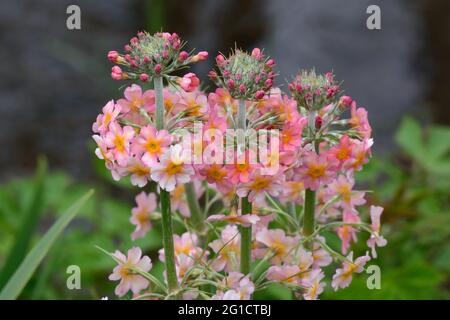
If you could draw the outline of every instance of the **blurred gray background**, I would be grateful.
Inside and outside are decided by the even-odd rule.
[[[226,52],[236,44],[246,50],[258,45],[276,60],[279,73],[278,84],[282,85],[300,69],[314,67],[321,72],[334,71],[338,79],[344,81],[344,90],[368,110],[376,141],[375,152],[381,155],[396,151],[392,138],[401,118],[406,114],[412,114],[424,122],[450,123],[448,108],[450,97],[450,1],[446,0],[344,0],[277,0],[217,1],[195,0],[186,1],[140,0],[55,1],[7,0],[2,2],[0,14],[0,179],[34,170],[37,155],[46,154],[51,166],[64,169],[81,178],[88,178],[92,175],[91,162],[92,154],[88,149],[92,123],[103,105],[109,100],[120,96],[119,84],[109,78],[111,65],[105,56],[109,50],[122,50],[124,44],[139,30],[157,31],[162,29],[180,34],[190,48],[210,51],[210,61],[198,65],[193,69],[204,79],[218,51]],[[66,27],[66,7],[75,3],[81,7],[81,30],[70,31]],[[371,3],[381,7],[381,30],[367,30],[366,25],[366,9]]]

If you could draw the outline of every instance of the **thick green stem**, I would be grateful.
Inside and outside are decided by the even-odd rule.
[[[172,292],[176,290],[178,286],[175,264],[174,244],[173,239],[173,235],[172,220],[170,202],[170,196],[169,192],[161,189],[160,194],[160,198],[162,213],[162,220],[163,242],[165,261],[165,265],[166,269],[169,292]]]
[[[245,132],[246,128],[246,111],[245,100],[239,99],[241,100],[238,100],[237,122],[237,125],[238,129],[243,129]]]
[[[315,202],[316,192],[306,188],[305,193],[305,202],[303,220],[303,232],[305,237],[307,237],[313,234],[315,226]]]
[[[173,237],[173,230],[169,192],[162,189],[160,191],[160,199],[162,218],[163,244],[164,249],[166,273],[169,291],[170,293],[176,291],[178,287],[178,283],[175,264],[175,257]],[[164,116],[165,112],[163,100],[163,84],[161,76],[154,78],[154,85],[156,105],[156,129],[160,130],[164,129]]]
[[[155,121],[157,130],[161,130],[164,129],[164,117],[165,113],[163,93],[163,81],[162,77],[155,77],[154,80],[155,101],[156,107],[156,119]]]
[[[193,182],[183,185],[185,186],[185,190],[188,206],[191,214],[191,218],[192,224],[196,230],[202,234],[204,233],[205,226],[204,222],[205,218],[203,210],[201,210],[196,193],[195,188]]]
[[[240,265],[242,274],[247,274],[250,272],[251,260],[251,254],[252,232],[252,227],[242,227],[242,225],[240,229],[241,237],[241,248]],[[247,197],[243,197],[241,204],[241,214],[247,214],[251,213],[252,207],[250,202],[249,202]]]
[[[243,274],[247,274],[250,272],[251,260],[252,227],[242,227],[241,225],[240,230],[241,236],[240,269]],[[246,130],[246,109],[245,100],[240,99],[238,102],[237,121],[237,125],[238,129]],[[249,202],[247,197],[241,198],[241,213],[242,215],[251,213],[252,209],[251,203]]]

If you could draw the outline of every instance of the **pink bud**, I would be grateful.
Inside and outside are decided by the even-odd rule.
[[[157,64],[154,68],[155,73],[159,74],[161,72],[161,68],[162,69],[160,64]]]
[[[245,93],[246,88],[244,84],[242,84],[239,86],[239,90],[241,94]]]
[[[137,37],[133,37],[132,39],[131,37],[130,43],[135,44],[137,44],[139,41]]]
[[[117,80],[122,80],[122,72],[121,68],[117,66],[113,66],[111,70],[111,75],[112,79]]]
[[[212,80],[216,80],[217,78],[217,73],[214,71],[210,71],[208,74],[209,78]]]
[[[193,73],[189,73],[185,75],[184,74],[183,78],[178,78],[177,83],[187,92],[191,92],[193,91],[199,86],[200,82],[199,78]]]
[[[315,119],[315,127],[316,129],[320,129],[322,127],[323,123],[323,120],[318,114]]]
[[[269,80],[268,78],[265,82],[265,87],[269,89],[270,88],[271,88],[273,84],[273,80],[269,78]]]
[[[225,62],[225,60],[223,56],[219,54],[219,55],[216,56],[216,62],[218,66],[222,66]]]
[[[145,64],[146,63],[149,63],[150,62],[150,58],[147,56],[145,56],[143,60]]]
[[[185,61],[189,56],[188,52],[184,51],[183,51],[181,52],[180,52],[179,56],[179,60],[181,61]]]
[[[255,98],[258,99],[258,100],[263,98],[265,94],[266,93],[262,90],[258,90],[255,95]]]
[[[127,44],[127,45],[124,46],[124,50],[128,52],[132,50],[131,46]]]
[[[235,85],[233,80],[231,78],[230,81],[229,79],[227,83],[229,90],[230,88],[230,90],[234,88],[234,84]]]
[[[189,62],[191,63],[195,63],[199,61],[203,61],[207,59],[208,55],[209,54],[205,51],[203,51],[191,57],[190,61]]]
[[[117,59],[119,55],[117,51],[109,51],[107,56],[110,61],[112,62],[116,62]]]
[[[259,48],[255,48],[252,50],[252,54],[251,55],[258,60],[260,60],[262,57],[261,50]]]
[[[266,63],[266,66],[271,67],[275,65],[275,61],[273,59],[269,59]]]
[[[147,74],[143,73],[139,75],[139,77],[141,81],[146,82],[148,81],[149,77]]]
[[[351,105],[353,101],[353,99],[349,96],[342,96],[340,100],[341,103],[346,107],[352,106]]]

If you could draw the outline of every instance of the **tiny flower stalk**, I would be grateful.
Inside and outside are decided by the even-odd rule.
[[[162,218],[163,240],[163,244],[165,256],[165,262],[168,286],[170,292],[176,291],[178,287],[178,283],[176,271],[175,258],[175,254],[173,238],[173,229],[171,212],[170,201],[170,193],[161,188],[160,191],[160,199]],[[164,119],[165,111],[163,99],[163,84],[162,77],[154,77],[155,102],[156,106],[155,112],[156,116],[156,130],[164,130]]]

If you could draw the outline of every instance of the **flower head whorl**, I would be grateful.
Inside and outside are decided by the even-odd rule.
[[[232,97],[236,99],[253,100],[258,100],[263,98],[266,93],[270,90],[273,84],[273,79],[275,75],[273,71],[274,61],[264,56],[260,49],[256,48],[250,54],[239,49],[235,49],[229,57],[219,54],[216,58],[217,66],[220,72],[220,75],[214,72],[210,73],[210,77],[221,87],[227,88]]]
[[[185,44],[176,33],[158,32],[152,35],[146,32],[138,32],[136,36],[131,39],[129,44],[125,45],[126,54],[120,54],[116,51],[110,51],[107,56],[110,61],[128,68],[128,72],[124,72],[120,67],[116,66],[112,67],[112,78],[116,80],[132,79],[144,82],[151,81],[154,77],[161,76],[168,76],[172,73],[190,64],[204,60],[208,57],[208,52],[202,51],[195,55],[182,50]]]

